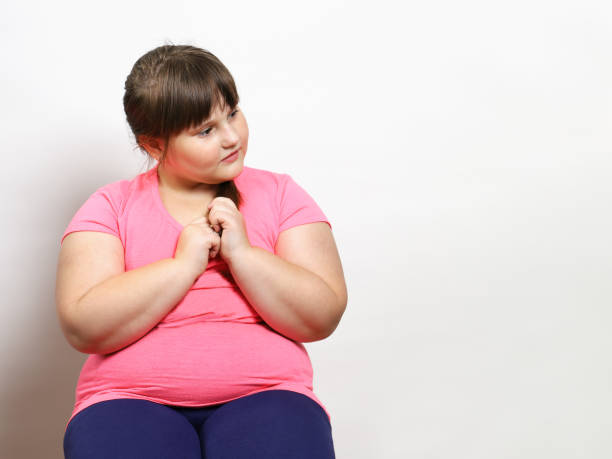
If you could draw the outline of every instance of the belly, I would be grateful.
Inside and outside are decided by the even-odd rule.
[[[117,392],[164,400],[171,404],[184,405],[200,405],[220,403],[259,390],[286,383],[312,388],[312,365],[303,345],[288,339],[261,323],[199,322],[179,327],[155,328],[137,342],[115,353],[107,355],[91,355],[84,364],[77,386],[77,402],[97,394]]]

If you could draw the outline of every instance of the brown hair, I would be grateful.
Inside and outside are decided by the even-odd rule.
[[[126,80],[123,102],[127,120],[140,148],[151,158],[143,145],[142,140],[148,138],[163,139],[163,150],[160,162],[164,161],[168,142],[171,137],[206,120],[215,107],[235,107],[240,101],[233,78],[228,70],[217,57],[208,51],[190,45],[164,45],[149,51],[137,60]],[[241,196],[233,181],[220,183],[216,195],[230,198],[238,207],[241,201]]]

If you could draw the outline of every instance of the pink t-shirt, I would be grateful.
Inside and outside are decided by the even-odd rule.
[[[76,402],[68,424],[76,414],[92,404],[107,400],[124,398],[143,399],[164,404],[193,407],[217,404],[255,393],[275,389],[291,390],[308,396],[325,408],[313,392],[311,362],[303,345],[285,337],[268,327],[242,294],[224,261],[218,257],[212,260],[181,301],[153,328],[139,340],[116,352],[104,355],[91,354],[82,367],[76,390]],[[178,238],[183,228],[166,210],[159,194],[157,171],[156,167],[130,180],[117,181],[102,187],[92,194],[73,217],[62,238],[75,231],[94,231],[112,234],[120,239],[124,247],[125,271],[132,270],[159,260],[173,257]],[[329,222],[314,200],[287,175],[246,167],[234,181],[243,198],[240,210],[244,218],[250,244],[274,253],[279,232],[295,226],[315,222]]]

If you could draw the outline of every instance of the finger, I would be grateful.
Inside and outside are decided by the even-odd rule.
[[[223,229],[217,224],[213,225],[209,224],[206,224],[205,227],[206,233],[212,237],[213,235],[217,237],[218,237],[220,232]]]
[[[214,258],[216,255],[219,249],[219,245],[217,241],[218,238],[215,237],[216,233],[213,236],[213,233],[210,233],[209,236],[210,245],[209,250],[209,258]]]
[[[225,203],[230,205],[234,205],[233,201],[230,199],[226,197],[219,196],[214,198],[213,199],[209,204],[209,208],[218,203]]]
[[[209,220],[210,226],[215,232],[219,233],[222,229],[226,220],[222,213],[217,209],[213,209],[209,214]]]
[[[215,209],[210,209],[208,213],[208,221],[210,225],[211,226],[212,226],[216,223],[217,223],[215,215],[216,214]]]
[[[229,224],[236,219],[236,214],[230,210],[226,209],[222,209],[216,208],[211,211],[212,216],[210,220],[211,226],[216,227],[222,229],[228,227],[228,223]]]
[[[237,208],[234,202],[230,199],[226,197],[216,197],[209,203],[208,208],[209,209],[213,208],[214,207],[224,207],[230,209],[237,209]]]
[[[212,247],[214,254],[214,256],[217,256],[220,250],[221,244],[221,240],[219,236],[215,233],[214,237],[213,235],[213,240]]]
[[[208,216],[207,222],[207,226],[213,231],[217,233],[219,232],[219,223],[217,218],[211,211]]]
[[[191,221],[190,224],[196,224],[207,223],[207,217],[205,216],[200,216]]]

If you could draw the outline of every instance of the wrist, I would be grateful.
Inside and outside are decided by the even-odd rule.
[[[232,251],[231,255],[226,258],[225,261],[230,269],[237,265],[245,262],[251,255],[255,251],[255,247],[248,244],[237,250]]]
[[[176,276],[180,278],[185,278],[189,279],[193,283],[199,277],[202,271],[196,266],[187,262],[188,261],[178,258],[171,258],[172,265],[173,265]]]

